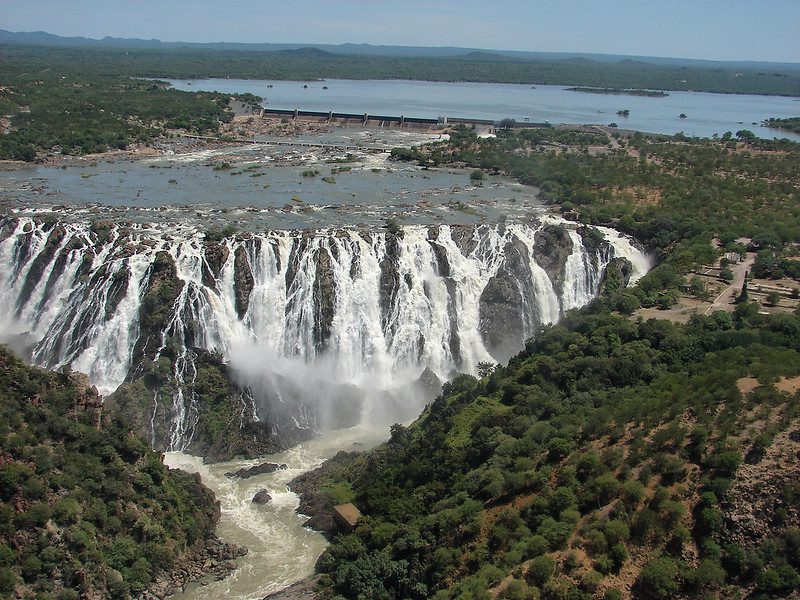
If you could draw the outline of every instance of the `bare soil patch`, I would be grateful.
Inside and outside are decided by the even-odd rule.
[[[761,385],[757,379],[753,377],[744,377],[737,380],[736,385],[742,395],[746,395],[748,394]]]

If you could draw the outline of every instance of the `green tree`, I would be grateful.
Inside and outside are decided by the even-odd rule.
[[[635,587],[637,598],[659,600],[668,598],[676,594],[681,586],[679,578],[680,570],[678,563],[673,559],[662,557],[648,561],[644,564],[637,580]]]

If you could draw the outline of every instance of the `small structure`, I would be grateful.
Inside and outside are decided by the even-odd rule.
[[[334,506],[333,511],[334,522],[339,529],[344,532],[350,532],[354,530],[362,515],[357,507],[351,503],[347,503]]]
[[[732,264],[737,264],[739,263],[741,259],[741,255],[737,252],[728,252],[724,254],[724,258],[725,258]]]

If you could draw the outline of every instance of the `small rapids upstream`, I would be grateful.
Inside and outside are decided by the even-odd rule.
[[[239,460],[208,465],[200,458],[180,452],[165,453],[165,465],[200,474],[204,484],[213,490],[221,505],[221,519],[216,532],[221,539],[248,547],[248,555],[237,560],[238,568],[224,580],[189,584],[184,592],[171,596],[176,600],[215,600],[223,598],[242,600],[259,600],[268,594],[282,589],[312,574],[315,562],[328,544],[321,534],[302,526],[306,518],[295,512],[299,504],[299,497],[287,489],[287,483],[299,475],[317,467],[340,450],[365,450],[385,440],[389,433],[358,427],[328,433],[284,452],[249,461]],[[287,469],[245,479],[225,477],[225,473],[266,461],[287,465]],[[262,489],[267,489],[272,498],[265,506],[252,503],[253,496]]]

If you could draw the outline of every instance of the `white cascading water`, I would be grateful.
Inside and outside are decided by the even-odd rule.
[[[190,442],[198,411],[183,384],[194,378],[193,347],[215,352],[236,367],[242,356],[268,370],[286,360],[321,369],[336,382],[382,389],[399,380],[414,380],[426,366],[444,379],[453,369],[474,374],[480,361],[494,361],[480,334],[481,294],[503,266],[511,242],[528,248],[529,267],[517,275],[522,304],[523,337],[528,337],[539,323],[555,322],[564,311],[587,304],[597,293],[605,268],[613,257],[624,257],[632,263],[634,281],[649,269],[648,257],[616,231],[597,227],[607,242],[602,249],[589,251],[578,230],[554,216],[532,223],[472,227],[465,235],[447,226],[437,226],[435,243],[446,258],[446,275],[431,242],[431,227],[409,226],[392,243],[385,232],[364,233],[354,230],[299,232],[277,231],[222,240],[227,255],[211,286],[202,273],[209,268],[202,234],[192,228],[176,226],[115,226],[100,240],[88,224],[62,223],[55,225],[25,218],[0,223],[0,259],[6,267],[0,275],[0,311],[7,316],[0,324],[0,338],[27,345],[33,362],[49,368],[67,365],[87,373],[102,394],[111,393],[125,380],[135,359],[133,352],[140,335],[140,305],[151,278],[153,261],[160,251],[170,254],[183,285],[161,333],[161,347],[152,359],[174,343],[174,378],[178,388],[173,403],[169,449],[184,450]],[[563,282],[559,291],[533,256],[537,233],[549,224],[567,228],[572,249],[563,267]],[[319,271],[323,252],[329,256],[326,294],[335,293],[324,343],[320,343],[321,316]],[[237,313],[236,253],[243,254],[253,279],[246,312]],[[393,279],[388,296],[381,276],[390,261]],[[452,341],[455,334],[459,344],[455,354]]]

